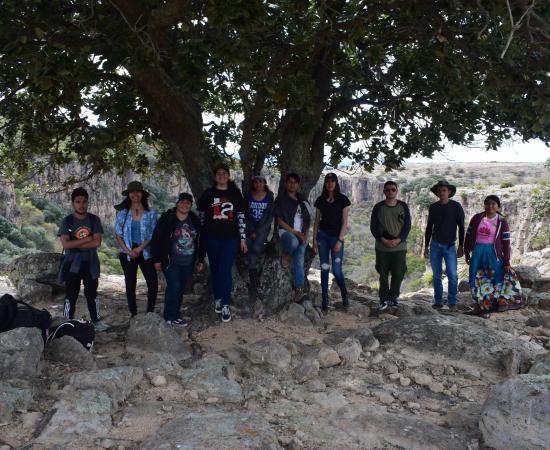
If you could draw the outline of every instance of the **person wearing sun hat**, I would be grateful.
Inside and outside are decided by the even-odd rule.
[[[125,199],[114,208],[118,210],[115,222],[115,237],[120,247],[119,259],[124,273],[127,302],[129,311],[132,317],[137,314],[136,288],[137,284],[137,271],[139,266],[147,285],[147,312],[154,312],[158,291],[158,281],[157,274],[153,266],[150,244],[157,219],[157,213],[149,207],[148,200],[149,194],[144,188],[141,182],[132,180],[122,192]]]
[[[166,284],[164,307],[164,319],[170,325],[186,327],[187,323],[180,315],[180,311],[185,288],[191,278],[195,267],[199,273],[202,269],[205,252],[200,249],[200,231],[201,227],[199,218],[191,209],[194,200],[191,194],[185,192],[179,194],[175,207],[170,209],[162,214],[154,231],[151,245],[155,269],[164,273],[167,285]]]
[[[457,258],[463,257],[464,231],[464,224],[465,216],[462,206],[457,202],[451,199],[456,193],[456,187],[445,180],[441,180],[430,188],[430,189],[440,200],[430,205],[425,233],[424,257],[429,257],[433,274],[434,300],[433,309],[439,309],[443,308],[443,284],[442,279],[443,275],[442,264],[445,260],[446,272],[448,280],[448,288],[447,303],[451,311],[456,311],[458,280],[457,267],[458,263]],[[456,248],[457,230],[458,228],[458,248]]]

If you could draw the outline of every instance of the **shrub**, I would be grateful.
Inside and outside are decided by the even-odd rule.
[[[429,194],[426,192],[422,192],[415,198],[415,203],[423,209],[427,209],[434,202],[434,198]]]
[[[508,180],[509,181],[505,181],[501,183],[500,184],[500,188],[509,188],[514,186],[514,184],[513,182]]]
[[[41,251],[48,252],[55,251],[54,237],[45,229],[40,227],[30,225],[32,226],[24,226],[21,231],[23,236],[30,242],[32,242],[37,249]]]
[[[531,242],[531,246],[533,250],[541,250],[545,248],[550,247],[550,226],[546,226],[539,230]]]
[[[531,204],[534,210],[533,215],[534,220],[542,220],[550,216],[550,186],[546,186],[532,190]]]

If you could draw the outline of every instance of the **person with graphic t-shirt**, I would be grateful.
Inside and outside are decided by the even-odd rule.
[[[76,304],[82,282],[84,285],[84,292],[91,320],[97,332],[105,331],[108,327],[100,318],[99,309],[99,302],[97,298],[98,281],[100,274],[100,264],[97,252],[97,248],[101,245],[103,232],[101,221],[97,216],[87,212],[89,195],[84,188],[80,187],[73,190],[71,197],[73,213],[62,220],[58,233],[64,252],[63,262],[60,268],[60,281],[64,281],[66,286],[66,297],[64,303],[64,316],[69,319],[74,319]]]
[[[510,246],[510,230],[507,222],[499,211],[501,206],[500,199],[494,195],[488,195],[484,201],[484,211],[473,216],[467,229],[464,247],[465,262],[469,265],[469,280],[474,306],[467,314],[480,315],[485,318],[489,318],[491,311],[504,311],[521,307],[521,297],[516,284],[505,281],[505,274],[509,274],[511,269],[510,264],[511,251]]]
[[[274,196],[267,185],[266,179],[260,174],[255,174],[252,179],[249,191],[246,198],[246,214],[247,240],[248,252],[247,256],[249,268],[249,297],[254,301],[259,298],[258,285],[259,284],[257,262],[258,258],[264,251],[266,242],[271,229],[273,218]]]
[[[180,193],[175,207],[162,214],[153,233],[151,244],[152,258],[155,269],[164,273],[166,281],[164,308],[164,318],[167,324],[186,327],[187,323],[180,315],[182,296],[195,268],[200,272],[203,268],[204,252],[200,244],[200,221],[197,215],[191,211],[193,197],[188,193]]]
[[[322,308],[323,312],[327,313],[329,300],[328,291],[328,282],[330,266],[329,253],[332,260],[332,271],[341,292],[342,304],[345,309],[349,306],[349,301],[342,268],[344,251],[344,239],[348,229],[348,220],[350,201],[345,195],[341,194],[337,176],[333,173],[328,173],[324,180],[322,194],[316,200],[314,204],[316,211],[313,232],[313,252],[319,251],[321,270]]]
[[[214,170],[215,183],[213,187],[206,190],[200,197],[197,208],[202,226],[201,232],[208,257],[214,301],[215,312],[220,314],[223,322],[231,321],[230,303],[232,287],[232,267],[239,248],[243,253],[247,253],[245,214],[245,203],[240,190],[230,178],[229,166],[219,163]]]
[[[411,218],[409,209],[406,203],[397,199],[398,191],[397,183],[388,180],[383,187],[385,199],[374,206],[371,215],[370,230],[375,239],[376,269],[379,274],[379,311],[383,311],[388,307],[397,308],[401,284],[407,270],[406,261],[407,246],[406,241],[411,228]],[[391,275],[391,285],[388,279]]]
[[[277,197],[274,203],[274,216],[279,227],[278,231],[281,243],[282,252],[281,261],[283,267],[288,268],[292,260],[295,294],[294,301],[298,302],[302,300],[304,296],[305,275],[304,272],[304,259],[305,251],[308,241],[308,233],[311,221],[309,209],[309,204],[305,198],[298,192],[299,188],[300,178],[298,174],[294,173],[288,173],[285,178],[285,184],[286,190]]]

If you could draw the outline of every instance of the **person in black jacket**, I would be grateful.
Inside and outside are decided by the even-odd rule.
[[[180,193],[175,208],[165,211],[161,216],[153,233],[151,245],[153,262],[157,271],[162,270],[165,276],[167,285],[165,291],[164,318],[170,325],[187,326],[187,322],[179,316],[184,291],[196,265],[197,271],[201,271],[203,267],[204,253],[200,245],[200,222],[198,216],[190,210],[194,199],[189,193]]]
[[[271,226],[273,221],[274,195],[269,189],[266,178],[259,174],[255,174],[252,179],[249,191],[246,197],[246,214],[247,240],[248,252],[247,256],[249,268],[249,297],[255,300],[259,298],[258,287],[258,271],[257,264],[258,256],[264,252],[266,241],[271,230]]]
[[[282,255],[281,262],[284,267],[289,267],[291,260],[293,264],[295,295],[294,301],[298,302],[302,300],[304,296],[305,275],[304,270],[304,261],[305,251],[308,241],[308,233],[311,222],[310,206],[307,200],[298,192],[299,188],[300,178],[298,174],[294,173],[288,173],[285,178],[286,190],[275,199],[274,216],[277,222],[279,235],[282,249]]]
[[[230,178],[230,170],[226,164],[218,164],[214,169],[214,186],[206,190],[199,199],[197,209],[201,218],[202,230],[202,236],[208,257],[214,301],[215,312],[221,315],[221,321],[226,322],[231,320],[230,304],[232,287],[232,267],[239,249],[247,254],[245,212],[244,200],[240,191],[236,185]]]
[[[380,300],[379,311],[385,310],[389,306],[397,309],[401,283],[407,270],[406,261],[407,246],[406,241],[411,228],[411,221],[410,212],[407,204],[397,199],[398,190],[397,183],[388,180],[384,185],[385,199],[374,206],[371,216],[370,228],[372,234],[375,238],[376,268],[379,273],[379,294]],[[391,274],[391,286],[388,280]]]

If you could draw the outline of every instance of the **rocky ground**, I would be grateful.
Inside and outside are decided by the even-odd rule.
[[[431,309],[431,293],[425,290],[404,297],[399,311],[378,315],[375,310],[376,294],[366,287],[354,286],[351,309],[334,308],[324,318],[315,305],[319,296],[315,288],[303,305],[292,304],[274,316],[264,317],[258,307],[252,317],[236,309],[232,323],[220,324],[201,294],[203,286],[195,286],[195,294],[185,295],[185,314],[192,324],[188,329],[169,328],[157,313],[141,314],[130,321],[120,276],[101,279],[101,295],[104,319],[112,328],[98,335],[91,355],[71,338],[58,339],[42,352],[40,335],[36,330],[22,329],[0,334],[0,449],[177,449],[549,449],[550,439],[550,311],[541,309],[550,305],[532,299],[546,299],[549,283],[533,284],[528,293],[535,307],[493,315],[489,320]],[[61,301],[40,304],[59,315]],[[78,299],[77,312],[85,312],[85,299]],[[469,294],[462,292],[459,304],[467,306]],[[0,288],[3,293],[13,288],[3,279]],[[141,306],[146,299],[140,284]]]

